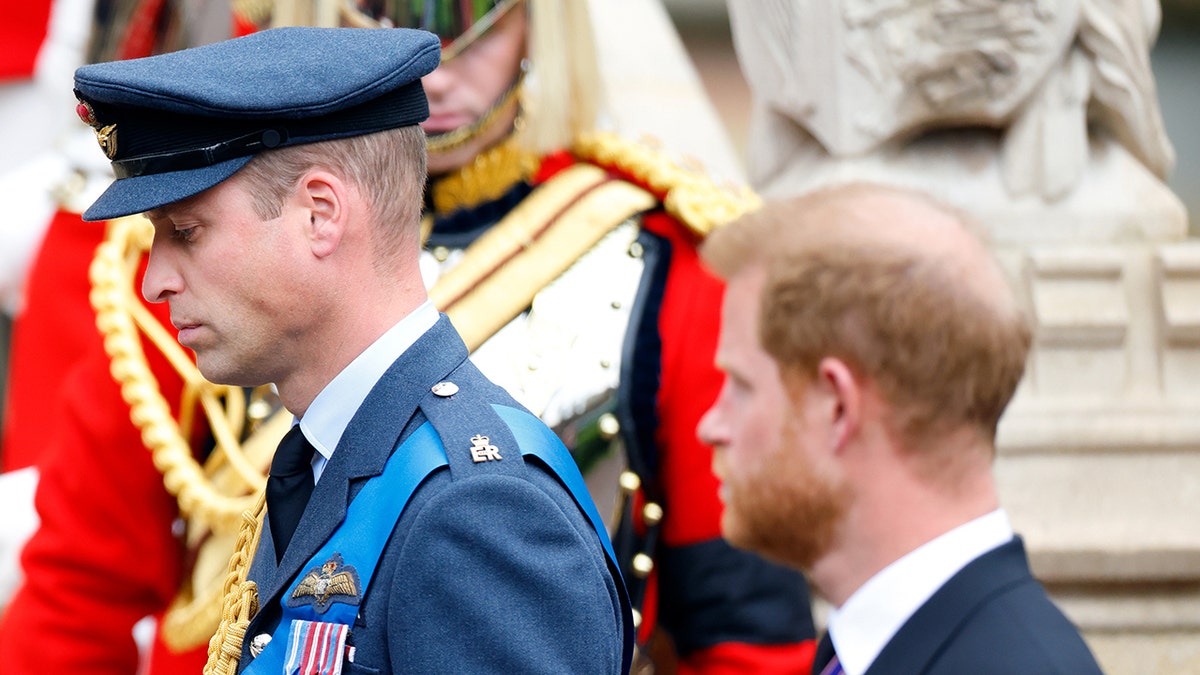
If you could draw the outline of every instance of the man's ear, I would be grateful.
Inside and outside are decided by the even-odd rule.
[[[862,421],[863,391],[853,372],[845,362],[833,357],[825,357],[818,363],[816,380],[812,386],[820,397],[821,405],[818,413],[823,416],[822,421],[831,432],[829,437],[831,449],[834,453],[840,453],[854,435],[859,431]]]
[[[309,216],[306,232],[314,255],[320,258],[328,256],[336,250],[347,228],[349,189],[347,184],[334,174],[321,170],[314,170],[305,174],[298,183],[296,193],[303,211]]]

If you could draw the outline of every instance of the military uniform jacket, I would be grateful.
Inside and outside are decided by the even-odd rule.
[[[472,361],[559,434],[592,482],[602,512],[621,515],[612,538],[630,595],[641,615],[638,642],[646,642],[657,627],[668,633],[682,672],[722,675],[745,672],[778,675],[807,673],[816,646],[807,590],[801,574],[729,546],[720,536],[721,503],[711,466],[712,450],[697,439],[696,426],[722,386],[723,376],[714,366],[723,285],[704,268],[697,253],[698,232],[666,211],[663,195],[603,151],[588,155],[560,152],[542,157],[536,174],[493,200],[439,210],[433,197],[427,213],[434,220],[422,263],[434,302],[453,319],[469,344],[479,317],[494,313],[542,266],[564,268],[517,307],[516,316],[472,352]],[[604,485],[605,466],[590,474],[587,467],[611,447],[599,422],[609,416],[619,421],[616,441],[630,470],[641,478],[636,503],[657,502],[666,512],[659,525],[646,525],[634,507],[605,508],[605,497],[616,498],[616,485]],[[457,292],[438,292],[447,279],[465,268],[486,269],[491,260],[475,253],[500,249],[513,240],[523,244],[489,275],[470,284],[456,282]],[[653,557],[653,571],[634,569],[634,559]],[[628,197],[643,190],[644,200]]]
[[[958,572],[909,618],[876,658],[865,675],[960,675],[966,673],[978,675],[1002,675],[1021,673],[1045,675],[1086,675],[1102,673],[1075,627],[1057,608],[1031,574],[1022,540],[1017,538],[981,556]],[[832,657],[825,639],[815,659],[814,674]]]
[[[267,523],[248,576],[258,585],[261,610],[249,625],[239,668],[249,665],[251,636],[273,632],[280,619],[280,597],[344,520],[348,505],[368,478],[380,474],[393,449],[429,420],[445,445],[449,466],[433,471],[415,491],[396,524],[362,600],[347,643],[354,647],[354,661],[345,663],[343,673],[622,673],[626,639],[622,602],[623,587],[607,566],[604,550],[588,518],[554,474],[533,457],[523,458],[512,431],[497,414],[495,406],[524,410],[468,363],[466,348],[444,316],[390,367],[355,414],[318,483],[279,567]],[[503,459],[476,463],[471,457],[472,435],[486,435]],[[446,398],[430,391],[438,382],[454,382],[459,392]]]

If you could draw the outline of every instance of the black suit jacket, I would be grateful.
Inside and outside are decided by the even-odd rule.
[[[1021,538],[1016,538],[974,560],[949,580],[907,620],[879,654],[865,675],[1090,675],[1102,672],[1074,626],[1051,601],[1040,584],[1032,577]],[[814,674],[831,656],[818,654]]]

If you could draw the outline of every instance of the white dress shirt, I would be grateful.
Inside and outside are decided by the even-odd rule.
[[[862,585],[841,607],[831,610],[828,617],[828,633],[846,675],[862,675],[905,622],[939,589],[951,578],[976,558],[1010,541],[1014,535],[1009,519],[1001,508],[958,527],[928,542],[890,564]]]
[[[319,481],[325,467],[350,421],[371,390],[395,360],[409,348],[438,321],[439,314],[431,301],[427,300],[381,336],[349,364],[318,393],[299,422],[303,434],[316,450],[313,460],[314,480]]]

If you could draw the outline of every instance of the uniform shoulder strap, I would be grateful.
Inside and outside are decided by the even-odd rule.
[[[487,380],[469,360],[447,378],[454,386],[437,395],[441,400],[427,398],[420,408],[442,441],[445,457],[453,480],[487,472],[516,475],[529,470],[525,457],[536,457],[567,491],[593,529],[604,552],[608,568],[617,586],[623,626],[625,672],[631,663],[634,631],[632,608],[608,532],[574,460],[560,439],[534,415],[523,408],[500,388]]]

